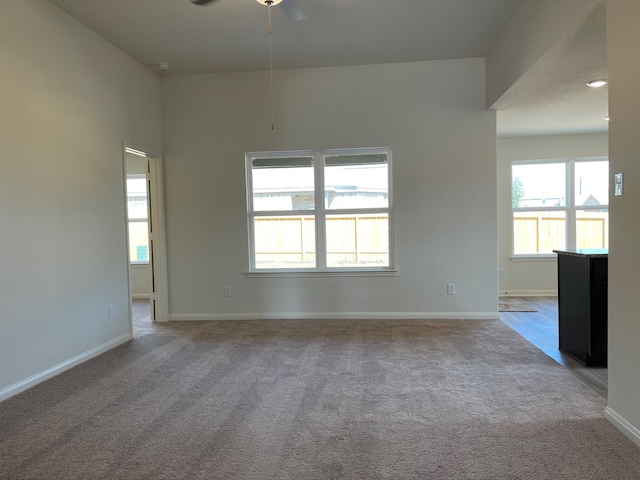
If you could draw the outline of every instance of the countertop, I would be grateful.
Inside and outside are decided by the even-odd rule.
[[[608,258],[608,249],[567,249],[565,250],[553,250],[553,252],[562,255],[575,256],[579,257],[600,258]]]

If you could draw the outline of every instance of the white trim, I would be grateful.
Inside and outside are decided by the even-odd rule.
[[[154,275],[155,291],[155,322],[167,322],[170,316],[169,308],[168,270],[167,263],[166,232],[163,167],[163,159],[159,156],[148,157],[151,181],[153,183],[150,194],[152,213],[152,220],[154,228],[153,241],[153,254],[154,267],[153,271]]]
[[[398,271],[394,269],[390,269],[348,270],[341,271],[337,269],[335,270],[313,270],[303,271],[269,270],[265,269],[251,272],[244,272],[248,278],[286,278],[309,277],[356,277],[397,276]]]
[[[0,390],[0,402],[5,400],[26,390],[67,370],[86,361],[91,359],[132,339],[131,333],[126,333],[101,345],[93,348],[72,358],[14,384]]]
[[[132,265],[130,255],[130,244],[129,231],[128,212],[127,181],[127,149],[130,148],[126,142],[123,142],[122,161],[122,176],[124,199],[123,205],[124,209],[125,241],[124,245],[125,249],[125,256],[127,264],[127,281],[128,303],[128,307],[127,311],[129,328],[129,335],[133,337],[133,327],[132,304],[131,299],[132,292],[131,269]]]
[[[171,321],[215,321],[238,320],[263,320],[284,319],[317,320],[327,319],[334,320],[360,320],[364,319],[371,320],[417,320],[421,319],[430,320],[496,320],[500,317],[498,312],[339,312],[274,312],[270,313],[228,313],[174,314],[170,317]]]
[[[146,158],[147,157],[147,153],[129,147],[125,147],[125,152]]]
[[[558,296],[558,292],[557,289],[553,289],[549,290],[503,290],[499,291],[499,296],[509,297],[520,296],[530,296],[534,297],[545,296]]]
[[[315,254],[316,260],[316,270],[323,270],[327,268],[327,227],[326,223],[325,190],[326,186],[325,181],[325,174],[324,155],[318,152],[314,153],[314,187],[315,209],[317,213],[315,220],[316,244]],[[254,262],[250,267],[253,271],[257,271],[254,258]]]
[[[148,261],[146,262],[131,262],[130,264],[131,268],[136,269],[149,268],[150,266],[149,262]]]
[[[393,164],[391,147],[367,147],[343,149],[258,152],[245,152],[245,172],[247,215],[247,227],[249,251],[249,274],[257,273],[262,270],[256,268],[255,235],[255,218],[275,216],[282,217],[293,217],[312,216],[315,224],[315,272],[321,272],[327,270],[326,222],[327,217],[334,215],[352,215],[387,214],[389,244],[388,257],[388,265],[383,268],[395,270],[395,234],[393,200]],[[332,155],[353,155],[355,154],[385,154],[387,159],[388,203],[387,207],[369,208],[329,209],[325,208],[325,187],[324,183],[325,169],[325,157]],[[253,200],[253,163],[254,159],[273,158],[296,158],[307,157],[313,159],[314,182],[313,186],[314,204],[314,210],[299,210],[255,211]]]
[[[620,415],[608,406],[607,406],[604,413],[605,418],[616,428],[635,444],[640,448],[640,430],[634,426],[625,419]]]
[[[565,226],[566,224],[565,245],[572,246],[576,246],[577,232],[575,204],[575,160],[569,160],[566,165],[565,183],[566,195],[566,203],[569,208],[566,213],[566,219]]]
[[[553,262],[557,261],[557,254],[538,254],[534,255],[523,255],[511,256],[510,259],[513,262]]]
[[[150,299],[151,297],[152,296],[148,293],[144,293],[146,294],[132,294],[131,297],[133,299]]]

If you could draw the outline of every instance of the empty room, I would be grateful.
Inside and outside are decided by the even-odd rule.
[[[633,0],[76,0],[0,0],[0,163],[0,478],[5,479],[338,479],[640,479],[640,321],[634,301],[640,287],[640,254],[636,249],[640,137],[633,117],[640,107],[637,88],[640,3]],[[556,251],[606,248],[608,261],[604,309],[606,375],[601,386],[557,358],[557,346],[543,347],[523,334],[543,314],[556,323],[563,304]],[[503,313],[503,303],[514,299],[538,306],[538,313]]]

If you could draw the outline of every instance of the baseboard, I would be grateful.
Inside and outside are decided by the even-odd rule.
[[[130,340],[132,337],[130,333],[126,333],[101,345],[91,349],[57,365],[41,372],[1,390],[0,391],[0,402],[5,400],[26,390],[67,370],[118,346]]]
[[[275,312],[273,313],[241,313],[225,314],[217,313],[195,314],[171,314],[170,321],[213,321],[236,320],[260,320],[283,319],[306,319],[310,320],[327,319],[345,319],[349,320],[370,319],[396,320],[419,319],[467,320],[488,320],[499,319],[499,312],[348,312],[332,313],[326,312]]]
[[[515,296],[557,296],[558,294],[557,288],[554,290],[505,290],[499,291],[499,296],[504,296],[508,297]]]
[[[149,294],[132,294],[131,297],[133,299],[150,299],[151,295]]]
[[[620,431],[628,438],[640,448],[640,430],[632,425],[610,407],[606,407],[604,415],[607,420]]]

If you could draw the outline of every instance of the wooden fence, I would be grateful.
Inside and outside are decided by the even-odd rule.
[[[326,216],[327,260],[328,266],[389,265],[388,215],[362,215]],[[315,225],[314,218],[305,216],[293,217],[257,217],[254,224],[256,265],[260,268],[289,268],[315,265]]]
[[[524,212],[522,216],[514,217],[514,253],[519,254],[551,253],[553,249],[559,248],[564,245],[566,221],[564,217],[540,215],[528,215]],[[608,212],[584,212],[584,216],[576,219],[576,228],[577,248],[608,248]]]

